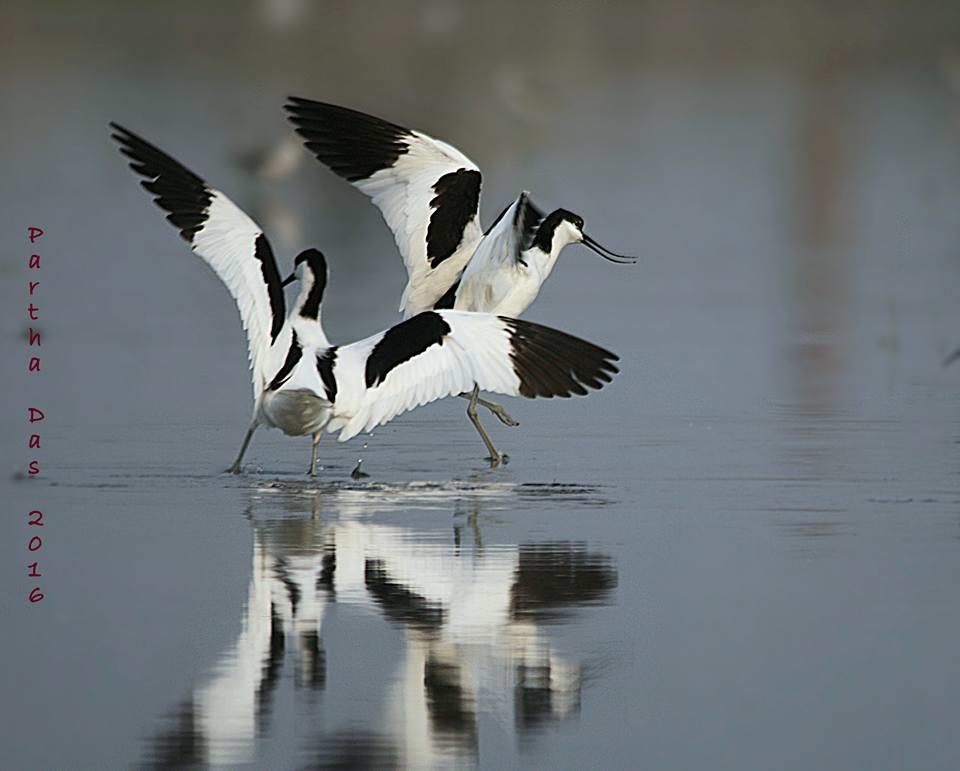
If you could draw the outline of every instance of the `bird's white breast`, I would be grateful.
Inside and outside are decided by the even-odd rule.
[[[326,393],[317,368],[316,349],[311,346],[301,348],[301,356],[287,378],[282,383],[279,388],[265,392],[260,402],[259,412],[267,424],[279,428],[289,435],[302,435],[311,434],[321,430],[330,418],[332,405],[326,398]]]
[[[521,265],[514,267],[504,267],[494,271],[487,271],[471,275],[465,273],[457,294],[455,309],[460,310],[518,316],[531,304],[538,294],[541,282],[536,273]]]

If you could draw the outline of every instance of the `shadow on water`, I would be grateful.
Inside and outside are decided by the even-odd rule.
[[[578,608],[608,604],[619,577],[612,558],[581,543],[561,540],[492,544],[483,539],[488,509],[504,508],[511,495],[599,498],[597,491],[573,485],[484,485],[464,483],[452,491],[432,485],[328,485],[321,489],[263,487],[252,494],[245,514],[253,529],[252,572],[237,639],[188,697],[165,717],[142,749],[142,764],[151,767],[239,764],[263,759],[262,744],[294,740],[295,753],[306,767],[427,767],[477,761],[481,755],[481,720],[510,725],[521,742],[553,724],[579,715],[582,689],[589,686],[584,663],[558,652],[548,633],[549,626],[573,621]],[[372,519],[370,513],[410,506],[430,507],[441,499],[454,508],[450,530],[422,530]],[[358,719],[344,721],[339,710],[359,693],[372,693]],[[334,642],[352,613],[364,618],[364,641],[348,630],[349,645]],[[379,645],[379,668],[356,646]],[[302,726],[290,735],[288,720]]]

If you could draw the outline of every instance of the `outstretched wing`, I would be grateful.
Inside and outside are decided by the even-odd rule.
[[[515,276],[511,268],[523,262],[521,254],[531,246],[539,225],[545,216],[531,201],[528,192],[524,191],[513,203],[504,210],[483,238],[462,274],[456,293],[455,306],[467,310],[482,312],[495,312],[508,293],[515,289]]]
[[[336,380],[334,415],[326,429],[340,432],[340,442],[385,423],[401,413],[436,400],[470,391],[476,383],[484,391],[531,398],[587,394],[587,388],[600,389],[617,372],[616,355],[581,339],[541,325],[495,315],[446,310],[424,312],[370,338],[337,349],[332,373]]]
[[[478,215],[482,176],[477,166],[457,149],[429,136],[347,108],[291,96],[286,108],[297,131],[306,141],[306,145],[322,163],[367,195],[380,210],[393,233],[407,270],[409,280],[399,308],[408,317],[431,307],[456,279],[482,237]]]
[[[147,179],[140,184],[147,190],[194,251],[208,263],[227,287],[237,304],[248,339],[249,357],[256,397],[265,385],[271,350],[285,323],[285,309],[283,289],[271,246],[260,227],[222,193],[209,187],[203,180],[174,159],[140,137],[112,122],[113,137],[119,144],[124,155],[131,159],[130,168]]]

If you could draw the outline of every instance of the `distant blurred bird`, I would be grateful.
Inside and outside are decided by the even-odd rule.
[[[258,178],[264,180],[274,180],[283,178],[293,173],[300,165],[303,155],[300,145],[293,137],[288,136],[279,141],[251,148],[236,155],[236,161],[241,167]]]
[[[348,108],[292,96],[286,106],[290,119],[310,149],[321,162],[373,200],[392,231],[409,275],[399,308],[406,319],[427,309],[451,309],[519,315],[534,301],[565,246],[580,242],[610,262],[633,263],[637,258],[611,252],[583,232],[583,218],[562,208],[545,216],[523,191],[500,215],[485,234],[479,225],[480,169],[453,146],[427,135]],[[475,415],[475,405],[480,402],[507,425],[518,425],[501,406],[471,397],[468,416],[487,445],[494,466],[502,460]]]
[[[601,388],[617,371],[615,354],[559,331],[503,316],[448,310],[422,312],[385,331],[346,346],[331,345],[321,325],[321,306],[327,281],[327,265],[323,254],[312,248],[299,253],[294,262],[294,273],[282,281],[269,242],[259,226],[222,194],[158,148],[116,124],[110,124],[123,154],[131,159],[131,169],[148,180],[141,183],[196,253],[212,267],[236,300],[247,335],[255,398],[253,418],[231,472],[239,473],[241,461],[257,426],[262,423],[296,436],[311,435],[313,439],[309,474],[315,475],[318,443],[323,430],[338,431],[342,442],[418,406],[472,389],[529,397],[585,395],[588,388]],[[285,318],[284,286],[299,279],[303,286],[289,318]]]

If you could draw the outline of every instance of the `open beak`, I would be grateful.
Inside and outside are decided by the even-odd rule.
[[[282,288],[293,282],[296,278],[296,273],[294,272],[280,283]]]
[[[631,264],[636,263],[638,257],[617,254],[607,249],[583,232],[583,244],[607,260],[619,264]]]

